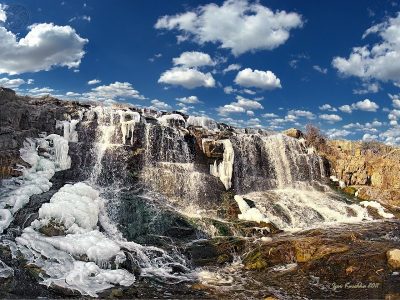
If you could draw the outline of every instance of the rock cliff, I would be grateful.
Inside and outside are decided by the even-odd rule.
[[[400,206],[400,148],[389,146],[375,142],[360,142],[341,140],[328,141],[328,153],[324,153],[331,165],[331,174],[335,176],[349,187],[354,187],[354,189],[349,188],[346,190],[354,193],[358,191],[358,197],[366,200],[373,199],[391,205]]]

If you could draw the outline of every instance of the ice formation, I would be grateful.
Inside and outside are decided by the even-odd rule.
[[[187,120],[187,126],[196,126],[204,128],[209,130],[216,131],[218,130],[218,126],[216,122],[212,119],[207,117],[201,116],[189,116],[189,117]]]
[[[126,140],[126,138],[130,136],[131,138],[131,145],[133,142],[133,135],[134,127],[136,123],[139,123],[141,118],[139,112],[125,111],[120,110],[119,112],[122,136],[122,144],[125,144]]]
[[[0,260],[0,278],[5,278],[12,277],[14,275],[14,271],[11,267],[7,266],[4,262]]]
[[[63,137],[69,142],[78,142],[78,134],[76,130],[76,127],[77,125],[80,121],[82,117],[79,119],[73,119],[69,121],[67,120],[61,121],[57,121],[56,126],[56,128],[63,128]]]
[[[234,153],[231,141],[228,139],[223,140],[219,141],[223,143],[224,150],[223,157],[223,161],[218,164],[216,160],[213,165],[210,165],[210,174],[214,176],[219,177],[221,181],[224,185],[227,190],[231,188],[232,184],[233,169],[234,157]]]
[[[68,142],[65,138],[55,134],[44,137],[35,139],[28,139],[24,142],[24,146],[20,151],[21,158],[31,166],[30,168],[22,168],[23,175],[20,177],[6,180],[0,195],[2,199],[0,203],[0,234],[8,227],[12,220],[12,215],[14,214],[29,202],[30,197],[48,191],[52,185],[50,181],[56,171],[64,170],[70,168],[71,160],[68,154],[69,147]],[[42,154],[37,153],[39,148]]]
[[[259,209],[255,207],[251,208],[248,204],[244,199],[244,198],[238,195],[235,195],[234,198],[238,205],[241,212],[238,216],[239,219],[243,220],[259,222],[264,222],[268,223],[269,219],[263,215]]]
[[[160,117],[157,118],[158,122],[163,125],[166,126],[176,123],[184,125],[186,123],[185,120],[182,115],[178,114],[167,114],[169,115],[164,115]]]

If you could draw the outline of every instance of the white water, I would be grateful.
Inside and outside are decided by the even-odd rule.
[[[234,153],[231,141],[229,139],[219,140],[223,145],[224,149],[223,158],[222,162],[218,163],[215,160],[214,165],[210,165],[210,174],[216,177],[219,177],[221,181],[224,185],[227,191],[231,188],[232,184],[233,169],[234,159]]]

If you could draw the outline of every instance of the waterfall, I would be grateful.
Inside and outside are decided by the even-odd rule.
[[[374,207],[382,217],[392,219],[393,215],[385,213],[381,205],[376,202],[370,203],[366,201],[359,204],[351,203],[343,196],[336,193],[329,187],[323,184],[325,173],[323,162],[321,157],[306,148],[302,140],[295,139],[282,134],[274,134],[266,136],[255,134],[238,134],[232,138],[235,151],[234,174],[234,187],[236,192],[241,195],[235,198],[242,212],[241,219],[264,221],[268,220],[284,230],[294,230],[328,225],[340,222],[350,223],[374,219],[369,213],[368,207]],[[247,207],[243,199],[251,200],[256,205],[252,208]]]

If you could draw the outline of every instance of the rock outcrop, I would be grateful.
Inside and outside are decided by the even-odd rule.
[[[348,186],[354,187],[358,191],[357,196],[362,199],[369,200],[377,200],[383,203],[396,206],[400,205],[400,148],[393,147],[378,143],[368,143],[340,140],[328,141],[329,151],[322,154],[330,161],[331,173]]]
[[[13,90],[0,87],[0,178],[4,178],[21,175],[16,169],[17,164],[23,165],[27,164],[20,159],[19,150],[22,146],[26,138],[36,137],[43,132],[56,132],[56,120],[65,120],[68,114],[77,114],[80,104],[76,102],[62,101],[51,97],[33,98],[26,96],[18,96]]]

